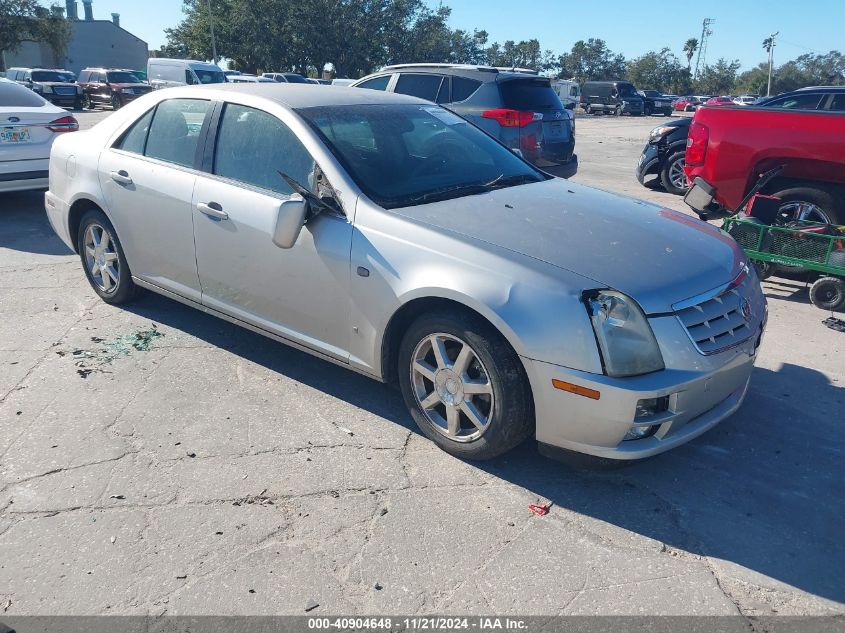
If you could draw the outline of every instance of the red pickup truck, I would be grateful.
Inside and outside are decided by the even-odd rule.
[[[744,201],[757,191],[780,199],[779,216],[786,219],[803,219],[836,224],[845,223],[845,113],[746,107],[703,107],[698,110],[690,127],[685,158],[685,171],[692,186],[684,200],[704,219],[715,219],[728,216],[744,205]]]

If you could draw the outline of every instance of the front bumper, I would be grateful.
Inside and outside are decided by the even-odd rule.
[[[637,166],[636,173],[637,178],[640,184],[644,184],[646,175],[659,172],[660,154],[658,147],[650,143],[647,143],[641,155]]]
[[[695,370],[669,369],[633,378],[615,378],[583,372],[522,357],[534,394],[536,418],[536,440],[542,444],[605,458],[620,460],[642,459],[667,451],[699,436],[732,414],[740,407],[746,394],[764,324],[760,322],[758,333],[740,346],[711,357],[690,355],[686,364]],[[668,410],[645,418],[636,418],[638,400],[668,397]],[[562,380],[601,393],[598,400],[552,387],[552,379]],[[624,437],[633,427],[646,425],[657,426],[656,433],[651,437],[625,441]],[[676,330],[674,325],[667,321],[661,327]]]
[[[49,223],[57,235],[71,250],[75,251],[74,239],[72,239],[69,233],[68,219],[69,215],[69,205],[60,198],[48,190],[45,194],[45,208]]]

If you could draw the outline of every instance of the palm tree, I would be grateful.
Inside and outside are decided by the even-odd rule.
[[[699,46],[699,42],[697,38],[690,38],[684,43],[683,51],[688,61],[688,68],[691,68],[691,61],[697,50]]]
[[[770,52],[773,45],[773,38],[771,37],[767,37],[769,38],[764,39],[762,45],[762,46],[767,53]]]

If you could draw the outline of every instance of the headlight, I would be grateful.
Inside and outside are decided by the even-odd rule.
[[[669,126],[658,126],[651,131],[649,135],[649,142],[652,143],[657,142],[676,128]]]
[[[619,292],[608,290],[598,290],[585,293],[584,298],[600,350],[606,374],[613,377],[635,376],[661,370],[665,367],[659,347],[649,324],[642,310],[634,300]]]
[[[48,85],[45,85],[41,86],[41,91],[46,94],[47,93],[52,93],[54,92],[52,87]]]

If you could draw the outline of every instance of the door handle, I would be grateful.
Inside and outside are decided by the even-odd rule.
[[[198,203],[197,208],[200,212],[210,217],[221,220],[228,219],[228,214],[222,210],[222,206],[215,202],[210,202],[208,203]]]
[[[125,170],[121,170],[116,172],[114,171],[110,172],[110,177],[116,182],[120,184],[128,185],[133,183],[132,179]]]

